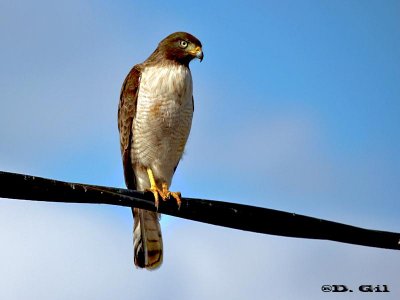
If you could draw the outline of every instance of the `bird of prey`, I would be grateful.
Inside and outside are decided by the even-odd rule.
[[[125,181],[128,189],[143,191],[150,191],[154,194],[155,204],[158,208],[159,198],[166,200],[172,197],[180,205],[180,193],[169,191],[173,175],[182,156],[191,127],[194,105],[192,92],[193,88],[191,72],[188,66],[192,59],[197,58],[201,61],[203,57],[202,44],[198,39],[189,33],[177,32],[168,36],[161,41],[156,49],[143,63],[135,65],[128,74],[122,86],[118,110],[118,126]],[[163,250],[159,215],[154,212],[133,208],[134,224],[134,263],[138,268],[154,269],[160,266],[162,262]]]

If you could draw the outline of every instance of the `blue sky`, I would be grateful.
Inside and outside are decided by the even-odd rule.
[[[184,196],[224,200],[295,212],[363,227],[399,232],[400,159],[400,3],[396,1],[214,1],[189,2],[169,1],[48,1],[0,0],[0,93],[0,162],[1,170],[18,172],[70,181],[117,186],[124,185],[119,149],[116,116],[120,86],[131,67],[147,58],[161,39],[172,32],[184,30],[196,35],[204,45],[205,60],[190,64],[194,80],[195,113],[191,134],[184,157],[174,178],[172,189],[181,191]],[[388,284],[392,291],[385,299],[394,299],[399,296],[398,278],[400,266],[397,252],[328,242],[273,237],[237,231],[164,216],[162,222],[166,256],[163,267],[156,272],[135,270],[132,263],[131,216],[129,210],[117,207],[0,201],[0,234],[2,241],[0,264],[1,289],[8,299],[58,298],[129,299],[145,295],[149,300],[167,295],[178,299],[256,298],[317,299],[328,296],[319,291],[322,284]],[[364,299],[365,295],[353,293],[350,299]]]

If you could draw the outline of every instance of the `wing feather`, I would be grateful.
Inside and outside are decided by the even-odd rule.
[[[121,89],[118,111],[118,127],[120,135],[120,144],[123,163],[124,174],[126,185],[129,189],[136,189],[136,178],[132,164],[131,151],[131,142],[133,138],[132,133],[132,125],[136,115],[137,100],[141,75],[141,65],[136,65],[131,70],[126,77]]]

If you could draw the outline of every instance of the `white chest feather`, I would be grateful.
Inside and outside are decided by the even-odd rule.
[[[141,77],[139,96],[141,101],[148,101],[153,102],[159,100],[179,101],[191,100],[192,94],[192,79],[190,71],[187,67],[172,65],[174,66],[162,67],[149,67],[144,70]]]
[[[133,141],[131,157],[141,168],[148,167],[152,169],[156,179],[170,183],[175,167],[178,163],[182,155],[190,130],[193,112],[192,93],[192,79],[190,71],[187,67],[181,66],[168,66],[166,67],[149,67],[145,68],[141,75],[140,87],[138,94],[136,117],[133,123]],[[145,188],[148,182],[140,182],[147,179],[145,175],[142,180],[138,177],[138,184]],[[139,175],[139,169],[135,173]]]

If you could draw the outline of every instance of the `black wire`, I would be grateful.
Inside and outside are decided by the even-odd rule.
[[[160,201],[158,212],[178,217],[216,225],[260,233],[291,237],[328,240],[352,244],[389,249],[400,250],[400,233],[381,231],[361,228],[339,223],[292,213],[240,204],[211,200],[188,198],[182,198],[182,203],[179,210],[175,201]],[[77,183],[71,183],[26,175],[0,171],[0,197],[25,200],[72,203],[106,204],[130,207],[136,207],[156,211],[152,194],[130,190],[110,187],[89,185]]]

